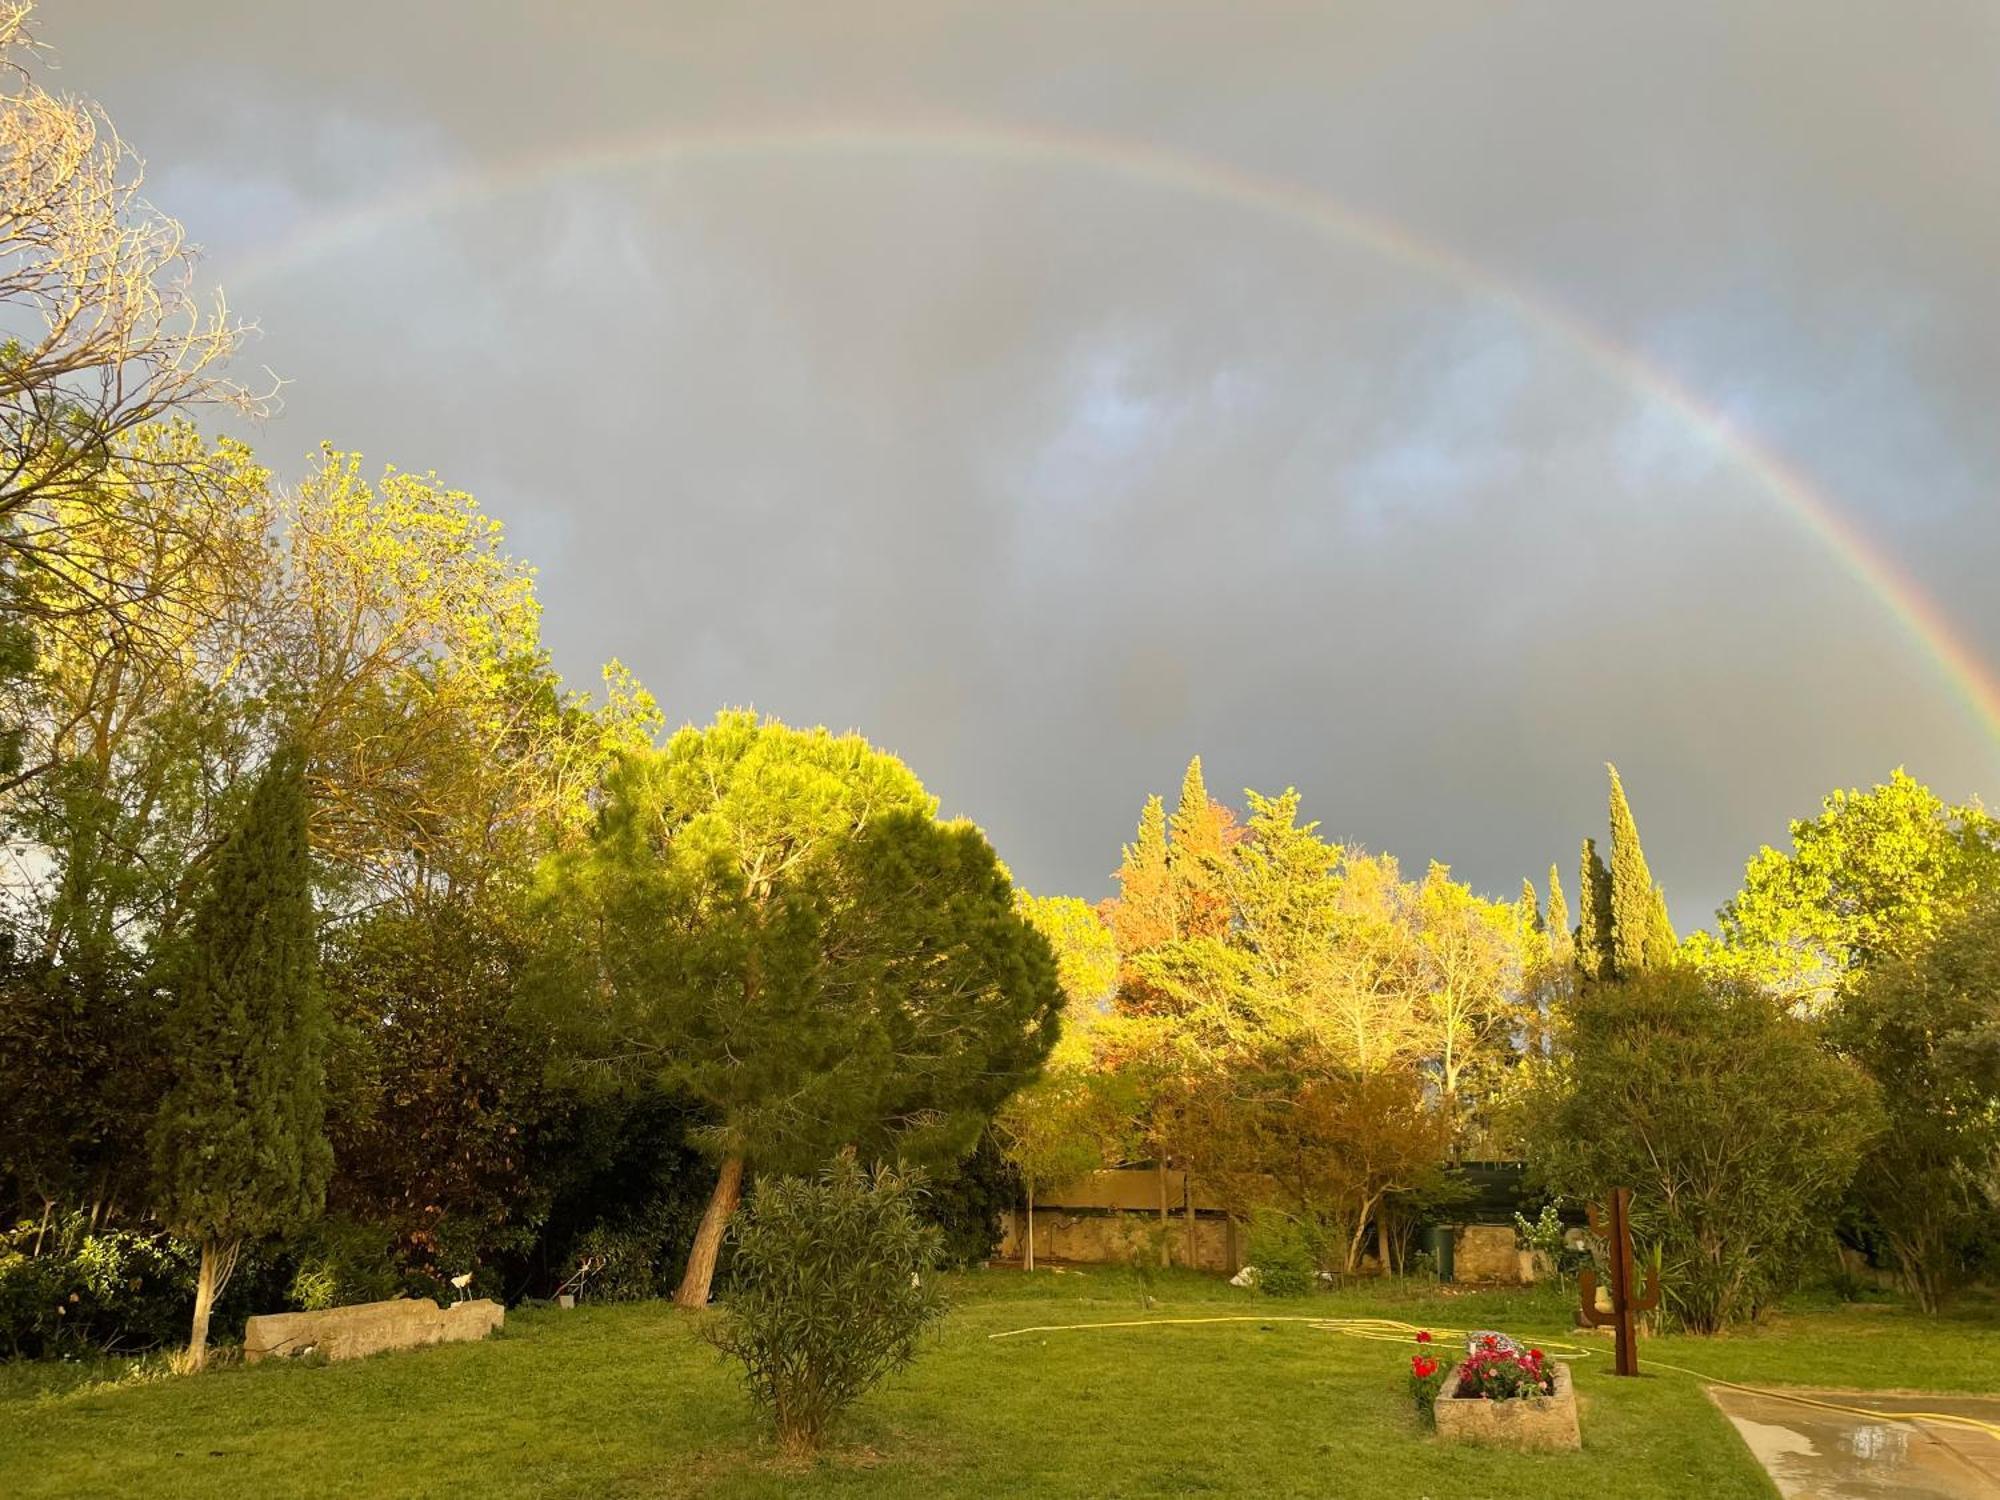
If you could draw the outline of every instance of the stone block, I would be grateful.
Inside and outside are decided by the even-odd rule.
[[[1456,1230],[1454,1253],[1456,1281],[1516,1284],[1523,1280],[1515,1229],[1510,1226],[1473,1224]]]
[[[1524,1451],[1573,1451],[1582,1447],[1572,1374],[1567,1363],[1555,1362],[1555,1393],[1545,1397],[1525,1397],[1499,1401],[1461,1398],[1448,1394],[1456,1388],[1457,1367],[1448,1372],[1435,1408],[1437,1436],[1443,1442],[1487,1445]]]
[[[441,1306],[426,1299],[395,1299],[323,1310],[256,1316],[247,1320],[243,1356],[247,1364],[274,1357],[297,1357],[313,1352],[329,1360],[344,1360],[385,1351],[447,1342],[474,1341],[485,1338],[504,1324],[504,1307],[488,1298]]]

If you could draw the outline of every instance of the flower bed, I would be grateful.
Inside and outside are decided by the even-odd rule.
[[[1449,1368],[1428,1348],[1413,1357],[1410,1375],[1413,1399],[1444,1442],[1489,1444],[1529,1451],[1566,1451],[1580,1448],[1581,1443],[1572,1376],[1566,1364],[1546,1358],[1538,1348],[1522,1351],[1497,1334],[1475,1335],[1465,1360]],[[1430,1344],[1428,1333],[1419,1335],[1419,1343]]]

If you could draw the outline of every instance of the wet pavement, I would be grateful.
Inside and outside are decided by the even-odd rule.
[[[1785,1500],[2000,1500],[2000,1438],[1975,1430],[1845,1415],[1742,1392],[1711,1387],[1709,1393],[1772,1477]],[[1800,1390],[1799,1395],[1885,1412],[1916,1411],[1947,1412],[2000,1424],[2000,1398]]]

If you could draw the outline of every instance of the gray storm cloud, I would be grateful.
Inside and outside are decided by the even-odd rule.
[[[603,140],[794,121],[966,119],[994,129],[1095,133],[1287,180],[1390,220],[1585,320],[1771,443],[1928,592],[1971,645],[2000,657],[2000,427],[1990,416],[2000,381],[2000,11],[1705,5],[1348,6],[278,5],[191,0],[46,9],[62,86],[97,96],[152,163],[151,192],[227,268],[266,266],[229,290],[266,332],[254,355],[291,379],[285,414],[254,439],[286,471],[322,437],[475,490],[541,570],[551,644],[574,679],[621,655],[679,718],[736,702],[868,731],[986,829],[1026,884],[1098,896],[1147,790],[1169,791],[1196,750],[1214,787],[1298,785],[1329,830],[1508,893],[1602,821],[1601,761],[1623,768],[1654,863],[1685,926],[1733,890],[1743,859],[1828,790],[1908,766],[1953,798],[1995,787],[2000,751],[1919,646],[1759,482],[1662,404],[1530,321],[1419,266],[1165,183],[1051,158],[773,150],[582,176],[408,217],[271,266],[267,248],[381,194]]]

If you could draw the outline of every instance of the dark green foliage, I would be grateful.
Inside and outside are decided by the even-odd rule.
[[[872,1158],[948,1163],[970,1148],[988,1116],[1038,1067],[1053,1043],[1062,997],[1050,945],[1013,909],[1011,881],[976,827],[934,821],[931,801],[901,764],[860,742],[724,714],[710,730],[683,732],[658,758],[630,760],[613,779],[601,826],[590,848],[552,868],[547,890],[552,938],[539,990],[586,1054],[635,1057],[713,1111],[712,1148],[759,1171],[812,1170],[848,1146]]]
[[[1612,970],[1619,977],[1628,977],[1671,962],[1677,943],[1662,894],[1650,874],[1631,810],[1615,766],[1607,766],[1610,781],[1609,814],[1612,854],[1610,874],[1611,950]]]
[[[1594,839],[1587,838],[1583,841],[1579,880],[1579,924],[1576,936],[1576,964],[1584,978],[1598,980],[1614,977],[1612,882],[1611,876],[1596,848]]]
[[[732,1231],[734,1270],[726,1311],[706,1331],[718,1349],[741,1363],[752,1399],[770,1415],[783,1448],[797,1454],[816,1449],[840,1414],[885,1376],[913,1360],[921,1336],[946,1310],[935,1276],[943,1238],[918,1212],[919,1180],[882,1167],[867,1173],[845,1156],[813,1178],[761,1179],[748,1209]]]
[[[524,946],[496,916],[462,902],[441,902],[416,909],[386,911],[344,929],[328,964],[326,984],[340,1030],[342,1100],[328,1122],[338,1164],[330,1197],[341,1210],[390,1227],[407,1268],[440,1281],[528,1245],[548,1207],[548,1189],[524,1167],[558,1101],[544,1082],[550,1029],[522,1014],[514,1000]]]
[[[672,1284],[673,1264],[666,1250],[666,1236],[643,1221],[618,1229],[605,1224],[596,1225],[572,1242],[571,1258],[579,1267],[588,1263],[588,1275],[578,1284],[578,1299],[591,1302],[617,1302],[641,1300],[657,1297]]]
[[[101,1226],[94,1228],[80,1211],[0,1232],[0,1358],[145,1352],[185,1339],[199,1252],[190,1244],[158,1232]],[[246,1316],[290,1306],[296,1265],[289,1257],[253,1253],[244,1255],[215,1313],[216,1327],[229,1337],[239,1336]]]
[[[1889,961],[1866,973],[1857,990],[1841,1002],[1828,1023],[1832,1044],[1864,1067],[1877,1082],[1889,1124],[1862,1157],[1853,1192],[1866,1221],[1881,1235],[1905,1284],[1926,1310],[1935,1312],[2000,1237],[2000,1028],[2000,901],[1992,901],[1950,924],[1934,946],[1914,957]]]
[[[167,997],[129,963],[44,962],[15,958],[12,942],[0,938],[0,1223],[19,1217],[40,1219],[48,1205],[96,1204],[100,1212],[141,1209],[149,1197],[147,1134],[168,1080],[157,1037]]]
[[[1631,1187],[1637,1237],[1663,1251],[1665,1305],[1690,1330],[1705,1333],[1753,1316],[1797,1282],[1822,1247],[1857,1158],[1880,1126],[1874,1088],[1856,1066],[1828,1055],[1810,1024],[1786,1014],[1762,992],[1671,967],[1618,983],[1586,986],[1570,1008],[1565,1034],[1567,1065],[1552,1076],[1526,1114],[1529,1158],[1548,1187],[1579,1202],[1599,1202],[1613,1186]]]
[[[326,1016],[316,981],[316,939],[306,838],[307,807],[302,754],[287,747],[273,756],[249,799],[245,815],[219,854],[176,972],[177,999],[164,1036],[173,1077],[154,1131],[154,1160],[163,1218],[170,1229],[194,1239],[230,1239],[287,1230],[315,1217],[321,1210],[332,1155],[323,1129]]]
[[[543,1123],[529,1149],[523,1180],[548,1196],[549,1206],[533,1246],[503,1255],[510,1293],[547,1295],[574,1273],[585,1254],[605,1254],[615,1244],[626,1271],[620,1287],[638,1285],[638,1262],[645,1261],[656,1292],[671,1289],[671,1270],[684,1260],[713,1180],[713,1169],[690,1142],[706,1117],[688,1100],[650,1081],[628,1087],[564,1092],[557,1113]]]
[[[942,1232],[943,1264],[958,1269],[984,1264],[995,1253],[1003,1234],[1003,1216],[1023,1200],[1021,1176],[1001,1151],[990,1128],[982,1133],[972,1152],[949,1169],[939,1169],[919,1203],[919,1213]]]

